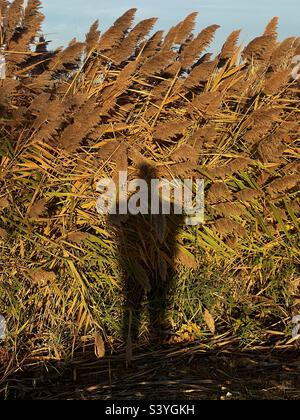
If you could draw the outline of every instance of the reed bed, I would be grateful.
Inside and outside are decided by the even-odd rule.
[[[215,349],[216,337],[225,335],[238,351],[251,351],[257,347],[292,350],[291,318],[299,312],[300,297],[299,292],[299,82],[292,77],[293,58],[300,54],[300,39],[294,36],[280,42],[277,38],[278,18],[273,18],[262,33],[245,47],[239,44],[240,29],[231,33],[219,54],[213,55],[209,50],[219,26],[214,24],[195,34],[194,30],[197,14],[193,13],[166,33],[153,31],[156,18],[134,23],[135,9],[128,10],[110,29],[101,34],[96,20],[82,42],[73,39],[67,47],[53,50],[42,34],[42,17],[40,0],[29,0],[24,12],[22,0],[0,1],[0,45],[5,45],[6,79],[0,81],[0,313],[7,319],[8,339],[1,344],[0,369],[5,380],[28,363],[71,362],[95,344],[98,357],[122,351],[123,278],[118,265],[116,238],[104,219],[95,210],[97,181],[105,175],[115,178],[120,170],[126,171],[132,179],[141,163],[151,163],[161,178],[204,178],[206,198],[205,224],[195,227],[183,226],[176,239],[178,251],[177,279],[168,308],[168,319],[172,329],[164,345],[202,346],[211,351]],[[147,346],[149,321],[145,312],[141,324],[140,345]]]

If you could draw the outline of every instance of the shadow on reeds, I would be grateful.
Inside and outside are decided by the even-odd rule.
[[[177,237],[184,221],[184,216],[174,214],[174,207],[171,203],[171,210],[169,215],[163,214],[164,201],[160,199],[160,209],[158,215],[146,214],[128,215],[124,217],[110,216],[110,221],[115,227],[117,241],[118,259],[123,276],[124,298],[123,336],[126,343],[128,363],[132,358],[132,346],[138,342],[142,312],[146,305],[149,313],[149,341],[153,344],[161,344],[169,327],[167,320],[167,311],[171,288],[174,284],[177,247]],[[152,179],[157,179],[156,169],[146,163],[139,167],[138,178],[146,181],[150,192]],[[148,195],[148,208],[151,209],[151,194]]]

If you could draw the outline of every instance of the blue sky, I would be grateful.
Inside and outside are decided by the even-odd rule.
[[[138,8],[137,20],[155,16],[159,18],[156,28],[166,30],[181,20],[192,11],[199,11],[197,30],[215,23],[221,25],[214,44],[214,49],[217,50],[225,39],[233,30],[242,28],[241,42],[246,43],[256,36],[260,35],[270,19],[275,16],[280,16],[280,25],[279,34],[281,39],[290,36],[299,36],[300,16],[299,0],[177,0],[42,0],[46,17],[44,28],[45,33],[49,34],[47,38],[52,39],[54,46],[64,45],[74,37],[82,40],[90,25],[98,18],[100,21],[100,27],[102,31],[106,29],[123,13],[130,8],[134,7]]]

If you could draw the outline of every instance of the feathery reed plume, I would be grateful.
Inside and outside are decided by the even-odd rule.
[[[99,22],[97,19],[92,25],[89,30],[89,31],[86,35],[85,44],[86,42],[86,54],[90,54],[89,53],[94,50],[98,43],[100,38],[100,31],[98,30],[99,26]]]
[[[144,74],[146,75],[153,76],[157,74],[159,74],[171,64],[174,60],[176,56],[176,54],[172,51],[160,51],[152,57],[147,60],[141,67],[140,71]]]
[[[268,185],[267,190],[271,195],[274,195],[288,191],[294,188],[298,185],[300,181],[300,177],[298,173],[297,175],[288,175],[281,178],[275,180]]]
[[[272,36],[275,38],[277,38],[278,34],[278,31],[279,17],[274,17],[268,24],[266,27],[263,35],[266,36]]]
[[[223,46],[220,54],[219,57],[220,60],[226,60],[231,58],[236,52],[238,48],[238,46],[237,46],[241,30],[235,30],[237,31],[233,31],[227,39]]]
[[[162,48],[166,50],[170,49],[174,44],[180,45],[184,44],[186,40],[190,37],[195,27],[195,23],[198,13],[194,12],[189,15],[181,22],[170,30],[166,36],[163,44]]]
[[[162,31],[158,31],[146,42],[145,43],[144,47],[142,50],[142,57],[145,59],[152,57],[158,52],[161,46],[163,38],[164,32]]]
[[[188,121],[183,121],[177,120],[179,121],[170,121],[165,123],[161,123],[156,127],[154,132],[153,135],[154,139],[164,141],[169,140],[183,133],[186,128],[188,127],[189,123]]]
[[[245,60],[249,61],[253,58],[264,63],[266,63],[270,58],[273,52],[277,45],[277,34],[278,18],[276,17],[271,20],[271,21],[267,26],[263,35],[252,40],[243,51],[243,56]]]
[[[182,62],[182,68],[186,69],[190,68],[199,57],[206,49],[212,42],[214,38],[216,31],[221,27],[218,25],[211,25],[200,32],[198,36],[184,47],[181,54],[182,56],[181,60]]]
[[[239,54],[239,31],[232,32],[215,58],[207,50],[219,26],[213,24],[194,36],[196,13],[192,13],[167,33],[159,31],[148,38],[157,19],[148,19],[133,25],[136,9],[127,11],[101,37],[97,21],[92,25],[83,43],[74,39],[65,47],[49,52],[49,41],[41,34],[40,0],[29,0],[25,11],[21,0],[10,2],[0,0],[0,46],[5,46],[6,78],[0,81],[0,247],[1,257],[0,312],[7,312],[12,340],[32,360],[32,342],[42,342],[42,347],[34,350],[33,359],[52,360],[71,359],[84,340],[94,344],[97,357],[103,357],[105,348],[121,341],[120,328],[116,321],[122,308],[121,276],[117,267],[117,243],[106,218],[98,215],[95,209],[98,180],[104,177],[119,181],[119,171],[127,171],[129,181],[135,179],[142,166],[151,167],[156,178],[204,178],[207,201],[205,224],[191,227],[181,223],[170,241],[168,233],[173,217],[153,217],[151,225],[139,237],[123,217],[116,218],[119,226],[124,223],[131,236],[127,251],[144,264],[134,264],[130,269],[145,290],[149,290],[153,269],[164,282],[171,264],[161,244],[174,249],[174,267],[184,279],[180,288],[172,317],[179,331],[181,320],[199,312],[199,299],[204,289],[200,277],[206,278],[203,299],[212,304],[218,320],[226,315],[226,323],[219,322],[227,341],[228,312],[224,313],[226,295],[235,296],[229,330],[237,323],[232,314],[244,308],[245,299],[237,299],[245,289],[252,309],[250,342],[259,337],[265,342],[270,341],[274,324],[285,325],[287,309],[286,283],[294,273],[299,251],[299,94],[298,83],[291,78],[292,58],[299,53],[299,38],[291,37],[279,43],[277,39],[278,18],[273,18],[261,36],[253,40],[245,49],[241,61]],[[237,325],[246,344],[248,325]],[[261,290],[269,305],[266,311],[259,297]],[[214,332],[214,318],[206,314],[206,320]],[[190,280],[192,284],[186,297],[184,287]],[[141,331],[141,342],[148,337]],[[190,293],[195,293],[196,299],[190,299]],[[284,344],[285,332],[279,340]],[[262,264],[262,255],[269,264]]]
[[[140,45],[145,38],[153,28],[157,20],[156,18],[151,18],[153,19],[148,19],[143,21],[139,23],[132,29],[124,40],[120,44],[120,45],[111,52],[110,57],[116,65],[120,64],[130,58]]]
[[[263,91],[266,95],[273,95],[277,93],[282,88],[287,86],[287,82],[289,81],[291,72],[290,69],[286,69],[288,70],[281,70],[274,73],[269,77],[265,80]]]
[[[182,86],[182,88],[188,91],[199,86],[200,83],[207,82],[210,77],[212,76],[213,72],[217,66],[217,60],[212,61],[204,62],[193,68],[193,69],[187,78],[184,82]]]
[[[4,13],[6,12],[6,16],[4,15],[4,20],[5,34],[4,43],[8,45],[9,46],[12,39],[17,29],[19,29],[23,16],[23,8],[24,0],[14,0],[9,6],[4,8]]]
[[[124,13],[114,24],[114,25],[107,30],[101,37],[99,43],[99,52],[106,52],[110,50],[114,47],[119,46],[125,37],[132,25],[137,9],[133,8]]]
[[[293,56],[296,55],[296,42],[297,38],[295,37],[289,37],[280,43],[277,47],[273,52],[270,58],[270,66],[274,71],[283,68],[288,64],[289,65]]]
[[[236,236],[241,237],[245,236],[246,232],[245,228],[239,223],[233,220],[226,218],[221,218],[216,221],[214,225],[214,228],[217,234],[219,234],[223,239],[232,235]]]
[[[232,192],[229,190],[225,183],[224,183],[216,182],[218,183],[213,183],[208,192],[207,199],[210,204],[215,204],[232,200],[233,198]]]
[[[237,199],[243,202],[250,202],[257,199],[261,197],[262,195],[261,191],[249,188],[246,188],[236,193],[235,195]]]

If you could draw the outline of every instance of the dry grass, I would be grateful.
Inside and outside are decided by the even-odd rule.
[[[125,369],[124,354],[116,354],[97,361],[93,358],[78,358],[67,364],[53,363],[41,363],[29,366],[25,371],[15,374],[13,378],[8,379],[1,395],[7,399],[60,400],[145,400],[171,400],[191,400],[298,400],[300,396],[299,389],[299,354],[286,352],[277,354],[265,349],[252,352],[231,352],[230,346],[221,352],[212,352],[203,344],[191,345],[185,348],[143,352],[135,356],[131,368]],[[216,340],[219,346],[222,340]]]
[[[4,378],[27,360],[69,360],[82,351],[101,333],[110,352],[121,348],[122,280],[119,272],[115,239],[106,222],[95,212],[96,182],[105,174],[116,176],[118,170],[127,170],[133,178],[141,161],[151,162],[162,177],[189,176],[205,178],[207,196],[206,221],[202,227],[182,229],[178,238],[182,253],[182,262],[169,310],[169,320],[176,335],[170,341],[184,343],[208,338],[214,348],[213,329],[234,339],[237,347],[252,349],[263,344],[285,349],[290,346],[292,314],[299,312],[299,83],[291,78],[292,58],[299,53],[299,38],[290,38],[282,42],[277,41],[277,19],[272,20],[263,34],[243,49],[238,42],[239,31],[233,32],[217,57],[206,52],[219,26],[213,25],[193,36],[196,14],[192,14],[165,35],[161,32],[149,36],[155,22],[152,18],[133,27],[135,10],[129,11],[101,36],[95,22],[83,43],[73,40],[64,50],[48,51],[46,40],[39,38],[42,19],[39,0],[30,0],[24,15],[21,1],[9,2],[0,0],[0,11],[4,18],[0,33],[0,44],[6,44],[7,78],[0,82],[0,240],[1,247],[0,312],[7,318],[9,335],[5,348],[3,368]],[[147,317],[145,313],[140,334],[142,344],[147,341]],[[197,261],[197,268],[191,263],[191,254]]]

